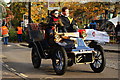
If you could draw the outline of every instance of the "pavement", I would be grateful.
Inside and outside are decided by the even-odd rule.
[[[109,44],[102,45],[102,46],[104,49],[104,51],[115,52],[120,53],[120,44],[114,44],[116,43],[112,44],[109,43]]]
[[[17,80],[18,79],[18,80],[23,80],[23,79],[20,79],[20,77],[10,71],[8,71],[8,69],[6,69],[6,67],[2,66],[3,67],[2,74],[3,75],[2,78],[4,78],[2,80]],[[105,45],[102,45],[105,51],[110,51],[110,52],[119,52],[120,53],[120,50],[119,50],[120,44],[105,44]],[[9,45],[15,45],[21,47],[27,48],[28,45],[27,43],[9,43]],[[112,59],[112,61],[110,61],[111,58],[111,55],[107,57],[110,58],[109,60],[107,60],[107,63],[114,64],[114,65],[112,65],[112,68],[115,65],[114,63],[116,63],[118,65],[118,63],[115,62],[118,60],[118,58],[115,58],[116,60],[114,61],[114,63],[112,63],[113,62],[113,59]],[[0,55],[0,58],[5,59],[6,58],[6,56]],[[6,77],[9,77],[9,79],[6,79]],[[106,65],[111,67],[111,65]],[[11,46],[7,46],[7,47],[11,47]],[[10,79],[11,77],[12,79]],[[112,55],[113,58],[113,55]],[[115,54],[114,54],[115,55]],[[108,61],[109,61],[109,62]],[[51,79],[50,80],[51,80]],[[102,80],[102,79],[101,80]]]

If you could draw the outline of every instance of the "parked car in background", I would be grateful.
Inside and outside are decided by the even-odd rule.
[[[120,16],[118,16],[114,18],[108,20],[100,26],[99,30],[101,31],[105,31],[110,35],[110,39],[113,41],[117,40],[116,39],[115,34],[115,28],[117,24],[117,22],[120,22]]]

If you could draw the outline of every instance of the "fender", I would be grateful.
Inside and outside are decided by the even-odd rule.
[[[37,45],[35,42],[30,43],[32,44],[32,47],[35,51],[36,49],[36,51],[40,58],[41,58],[41,55]]]
[[[97,41],[92,40],[90,44],[88,46],[92,48],[93,48],[97,45],[99,45]]]

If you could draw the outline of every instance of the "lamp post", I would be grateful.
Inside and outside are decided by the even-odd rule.
[[[48,1],[48,18],[49,16],[49,0]]]
[[[26,5],[25,5],[28,10],[28,23],[31,23],[31,4],[30,0],[29,1],[29,3],[28,1]],[[24,16],[23,14],[23,18],[24,20]]]
[[[28,23],[31,23],[31,2],[28,2]]]
[[[108,10],[105,10],[105,23],[107,19]]]
[[[6,9],[1,3],[0,5],[0,27],[1,29],[2,25],[2,13],[6,13]],[[1,35],[2,37],[2,30],[0,29],[0,41],[2,39]]]
[[[2,18],[3,20],[2,15],[4,13],[6,13],[6,9],[1,3],[0,5],[0,23],[1,21],[0,28],[2,25]]]

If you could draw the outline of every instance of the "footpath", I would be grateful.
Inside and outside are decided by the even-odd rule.
[[[120,53],[120,44],[106,44],[104,45],[101,46],[104,48],[104,51],[115,52]]]

